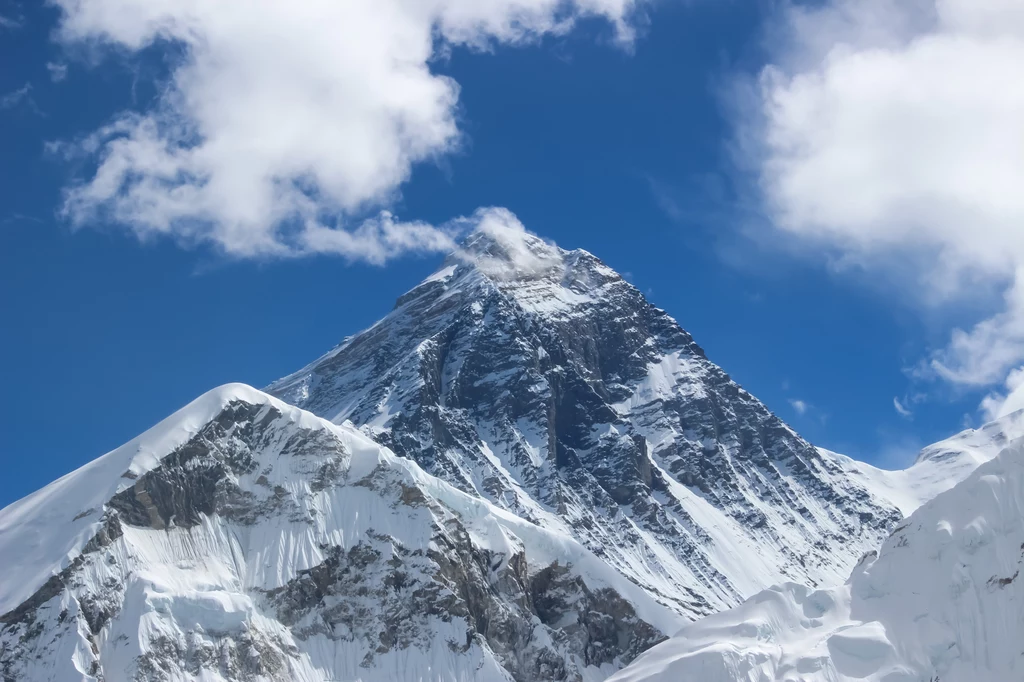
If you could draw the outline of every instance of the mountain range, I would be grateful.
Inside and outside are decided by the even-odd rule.
[[[1024,436],[1024,415],[1018,413],[926,448],[910,469],[888,472],[812,445],[712,363],[690,335],[617,273],[585,250],[568,251],[501,222],[484,223],[380,321],[262,391],[237,383],[212,390],[136,439],[0,511],[0,677],[12,680],[300,680],[516,680],[678,680],[860,679],[915,680],[982,668],[950,667],[954,654],[921,663],[950,641],[944,634],[909,635],[926,597],[904,610],[892,598],[934,554],[936,520],[995,477],[1016,491],[1014,440]],[[1012,574],[1007,546],[1016,531],[984,535],[993,549],[970,553],[969,520],[958,518],[949,535],[999,581]],[[1015,617],[1012,607],[977,612],[955,607],[942,624],[965,612],[964,632]],[[1014,509],[994,503],[980,512],[989,523],[1008,523]],[[944,558],[932,588],[968,562]],[[982,652],[1010,661],[1010,642]],[[891,601],[896,617],[865,605]],[[989,600],[1013,594],[1014,581]],[[950,597],[937,586],[926,599]],[[904,540],[923,552],[902,552]]]

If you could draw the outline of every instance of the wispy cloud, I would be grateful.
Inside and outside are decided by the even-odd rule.
[[[810,406],[809,404],[802,400],[798,399],[790,399],[789,402],[793,409],[800,415],[806,414]]]
[[[913,436],[905,435],[891,435],[882,439],[882,445],[877,451],[868,455],[869,461],[880,468],[894,470],[905,469],[914,463],[921,450],[925,445],[921,440]]]
[[[1011,371],[1000,389],[992,392],[982,401],[982,415],[988,420],[995,420],[1024,408],[1024,368],[1019,368]]]
[[[582,17],[603,18],[621,44],[629,44],[638,0],[525,0],[406,2],[402,0],[259,0],[244,4],[192,0],[54,0],[64,13],[57,36],[66,44],[86,43],[134,53],[168,40],[184,54],[155,107],[128,113],[62,151],[87,155],[98,163],[96,173],[68,189],[63,213],[78,226],[102,220],[122,226],[143,240],[167,235],[186,245],[211,244],[230,256],[263,258],[327,253],[376,262],[404,253],[449,248],[448,234],[425,223],[397,221],[388,212],[416,164],[435,160],[462,146],[457,113],[460,86],[451,77],[432,71],[437,58],[456,46],[477,50],[528,43],[547,35],[564,34]],[[360,218],[384,211],[365,223]]]
[[[63,81],[66,77],[68,68],[66,63],[47,62],[46,67],[50,75],[51,81],[56,83]]]
[[[23,19],[12,17],[8,15],[0,14],[0,30],[15,30],[23,27]]]
[[[913,412],[907,407],[902,403],[898,397],[893,397],[893,403],[894,407],[898,415],[906,419],[911,419],[913,416]]]
[[[12,109],[23,103],[32,103],[31,94],[32,87],[30,83],[27,83],[21,87],[0,96],[0,110]]]

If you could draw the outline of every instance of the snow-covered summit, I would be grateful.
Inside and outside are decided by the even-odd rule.
[[[928,461],[937,462],[952,460],[966,460],[973,463],[972,469],[992,459],[1013,441],[1024,436],[1024,410],[1018,410],[986,424],[976,429],[968,429],[948,439],[924,448],[917,457],[916,464]]]
[[[844,586],[818,591],[790,582],[764,591],[737,608],[701,620],[649,651],[609,682],[672,682],[691,679],[706,682],[769,682],[773,681],[830,682],[1006,682],[1024,679],[1024,620],[1021,616],[1024,586],[1020,573],[1024,565],[1024,441],[1018,440],[959,484],[924,505],[900,525],[879,550],[864,557]]]
[[[244,384],[232,383],[209,391],[124,445],[92,461],[0,511],[0,557],[19,557],[17,562],[6,560],[0,581],[0,614],[6,613],[22,603],[51,576],[59,573],[100,530],[103,507],[110,498],[133,485],[138,478],[159,465],[161,459],[189,439],[232,401],[241,401],[253,404],[265,403],[289,410],[283,403]]]
[[[445,267],[456,262],[476,268],[489,277],[504,281],[526,280],[547,276],[559,276],[564,269],[567,252],[527,231],[513,214],[506,209],[496,208],[488,210],[482,214],[474,230],[445,261]]]
[[[876,545],[901,516],[894,504],[872,494],[862,478],[848,474],[839,460],[817,451],[708,359],[689,334],[598,258],[582,250],[565,250],[529,234],[510,216],[495,211],[435,273],[402,297],[386,317],[301,370],[267,387],[270,393],[339,424],[349,419],[373,438],[455,486],[547,528],[573,536],[623,574],[690,619],[728,606],[776,581],[788,579],[828,584],[842,580],[862,552]]]

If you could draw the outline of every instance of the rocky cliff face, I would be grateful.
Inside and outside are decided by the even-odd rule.
[[[690,619],[719,610],[776,581],[798,580],[815,584],[841,581],[862,553],[876,545],[901,517],[895,506],[873,494],[835,458],[812,447],[709,360],[687,332],[598,259],[585,251],[564,251],[533,236],[507,229],[480,230],[433,275],[400,299],[390,315],[300,371],[269,386],[268,392],[340,424],[349,419],[367,434],[455,486],[543,526],[573,536],[617,570]]]
[[[145,436],[4,511],[0,547],[13,572],[4,578],[0,620],[0,676],[7,682],[34,680],[269,680],[322,682],[347,679],[430,680],[576,680],[617,669],[662,638],[678,619],[575,543],[508,515],[435,479],[347,427],[337,427],[246,387],[230,386],[208,394]],[[41,555],[56,557],[52,578],[7,552],[44,542]],[[105,490],[92,484],[108,478]]]

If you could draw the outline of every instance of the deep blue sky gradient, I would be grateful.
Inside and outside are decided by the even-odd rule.
[[[915,448],[958,431],[978,396],[933,396],[909,422],[896,414],[891,400],[909,390],[904,368],[944,341],[947,328],[812,262],[754,250],[735,234],[743,215],[724,144],[730,132],[717,93],[731,71],[756,69],[762,8],[753,2],[659,4],[632,55],[609,44],[606,28],[594,24],[542,45],[477,54],[459,50],[437,68],[459,81],[465,149],[435,165],[419,166],[394,211],[401,217],[441,222],[484,205],[506,205],[533,231],[569,248],[585,247],[621,272],[690,331],[716,362],[814,443],[887,466],[905,464]],[[51,83],[45,63],[69,60],[49,40],[57,15],[49,8],[23,5],[24,27],[0,34],[0,96],[31,82],[31,99],[0,114],[0,507],[131,438],[216,384],[239,380],[259,387],[301,366],[386,313],[397,297],[433,270],[440,258],[409,258],[378,268],[327,257],[258,263],[229,261],[208,250],[186,251],[167,241],[144,244],[104,226],[74,232],[58,215],[62,187],[82,169],[45,150],[45,143],[89,133],[123,108],[146,104],[170,56],[154,51],[140,62],[109,58],[93,66],[71,59],[66,81]],[[811,405],[800,415],[789,402],[797,398]]]

